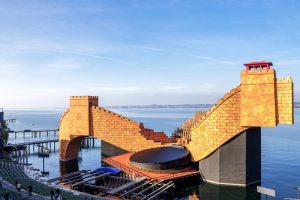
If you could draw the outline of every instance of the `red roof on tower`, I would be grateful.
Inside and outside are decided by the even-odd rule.
[[[255,61],[257,62],[252,62],[244,64],[245,65],[247,70],[251,70],[251,68],[256,69],[261,69],[265,68],[270,69],[270,66],[273,66],[273,63],[272,62],[262,61]]]

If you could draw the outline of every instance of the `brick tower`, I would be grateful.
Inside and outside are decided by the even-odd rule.
[[[87,136],[91,135],[91,129],[90,116],[91,118],[90,111],[92,106],[98,106],[98,97],[96,96],[71,96],[70,99],[70,121],[74,121],[77,123],[73,123],[69,128],[70,132],[72,132],[74,136],[78,135],[79,136]]]
[[[265,126],[276,126],[276,74],[275,70],[270,68],[273,64],[270,62],[253,62],[245,64],[246,69],[241,72],[241,111],[240,126],[258,126],[260,127]],[[255,93],[255,99],[253,97]]]

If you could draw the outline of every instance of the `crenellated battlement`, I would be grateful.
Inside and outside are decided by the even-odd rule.
[[[98,96],[70,96],[70,99],[73,99],[71,100],[76,99],[74,100],[78,99],[80,100],[83,99],[98,99]]]
[[[98,100],[99,102],[98,96],[71,96],[70,99],[70,105],[71,107],[78,106],[89,106],[87,107],[94,106],[98,106]]]
[[[277,79],[277,83],[292,83],[293,81],[291,77],[280,77]]]

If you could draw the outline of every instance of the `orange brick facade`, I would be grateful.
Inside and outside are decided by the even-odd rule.
[[[276,86],[275,88],[276,80],[276,75],[274,69],[268,69],[270,70],[241,71],[241,89],[240,112],[240,125],[243,126],[255,127],[256,126],[262,127],[263,126],[276,126]]]
[[[289,76],[288,78],[279,78],[277,81],[276,87],[277,95],[277,123],[289,124],[293,124],[294,122],[294,111],[293,106],[294,104],[293,99],[294,101],[293,92],[293,84],[292,80]]]
[[[241,72],[241,85],[232,90],[222,98],[207,112],[201,118],[190,131],[191,139],[187,146],[191,153],[193,161],[198,161],[208,156],[226,142],[240,133],[252,127],[273,127],[280,123],[283,124],[294,124],[293,113],[293,83],[291,78],[281,79],[276,80],[276,73],[274,69],[263,69],[265,70],[245,71],[247,70]]]
[[[199,113],[195,115],[195,119],[191,119],[185,124],[184,129],[189,132],[189,141],[182,138],[178,140],[190,150],[193,161],[198,161],[208,156],[226,142],[240,133],[252,127],[271,126],[275,126],[280,123],[293,124],[293,83],[291,78],[281,79],[276,80],[276,73],[274,69],[253,70],[241,71],[241,84],[226,94],[206,113]],[[76,96],[70,98],[70,106],[62,116],[60,123],[60,133],[59,137],[60,145],[60,160],[71,160],[77,158],[80,143],[83,138],[87,136],[93,136],[112,144],[129,152],[134,152],[149,148],[156,147],[174,142],[162,132],[155,132],[151,129],[144,128],[143,124],[132,120],[98,106],[98,98],[87,96]]]
[[[127,151],[134,152],[149,148],[157,147],[173,141],[162,132],[154,132],[154,130],[144,128],[143,124],[132,120],[98,106],[98,97],[82,96],[72,96],[70,99],[70,106],[62,116],[60,123],[60,132],[59,136],[60,146],[60,159],[66,161],[76,159],[80,144],[82,139],[87,136],[93,136]]]

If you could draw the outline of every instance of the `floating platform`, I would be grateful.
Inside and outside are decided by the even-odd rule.
[[[128,153],[120,155],[111,157],[103,159],[104,162],[112,166],[120,169],[126,173],[131,174],[135,176],[145,177],[150,180],[154,179],[157,180],[161,181],[172,180],[200,174],[199,173],[199,171],[195,170],[190,167],[188,167],[178,170],[160,170],[152,171],[154,170],[148,171],[135,167],[130,164],[130,157],[135,153]]]

